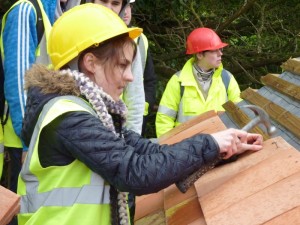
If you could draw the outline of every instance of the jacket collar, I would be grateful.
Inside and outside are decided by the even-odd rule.
[[[193,74],[193,65],[195,61],[194,57],[192,57],[186,62],[183,68],[180,73],[179,80],[182,84],[184,86],[197,86],[197,84],[195,80],[195,78]],[[223,65],[221,64],[215,71],[213,75],[214,77],[221,76],[221,72],[223,69]]]

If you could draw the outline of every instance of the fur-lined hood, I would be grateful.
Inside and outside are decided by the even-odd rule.
[[[26,108],[25,115],[23,121],[21,136],[26,146],[29,146],[30,141],[35,127],[35,125],[44,106],[47,102],[53,98],[64,95],[81,96],[79,89],[76,84],[75,80],[70,76],[66,75],[62,75],[61,71],[56,71],[49,69],[43,65],[38,65],[34,64],[32,68],[27,71],[25,75],[25,90],[27,90],[27,95]]]
[[[50,69],[43,65],[39,65],[35,64],[32,68],[27,71],[25,77],[25,90],[27,90],[33,87],[38,87],[42,93],[47,94],[69,95],[80,96],[80,92],[73,77],[62,74],[61,71],[57,71]]]

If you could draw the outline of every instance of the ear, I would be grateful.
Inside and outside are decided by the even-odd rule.
[[[93,75],[95,72],[95,62],[96,58],[93,54],[89,52],[90,53],[86,53],[83,57],[82,60],[82,64],[83,72],[85,72],[87,76],[88,75]]]
[[[203,57],[203,53],[201,52],[197,53],[196,56],[197,60],[201,60]]]

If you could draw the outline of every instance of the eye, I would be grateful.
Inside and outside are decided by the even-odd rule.
[[[119,1],[113,1],[112,4],[116,6],[118,6],[122,3]]]
[[[125,70],[127,68],[128,64],[126,63],[120,63],[119,66],[122,70]]]

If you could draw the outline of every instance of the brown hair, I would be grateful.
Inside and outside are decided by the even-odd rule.
[[[78,62],[79,67],[79,71],[81,70],[80,65],[82,61],[83,57],[86,53],[91,53],[96,56],[97,59],[100,60],[101,64],[111,65],[109,66],[112,68],[120,64],[122,59],[125,57],[124,50],[124,46],[127,45],[132,45],[132,46],[134,50],[133,59],[135,58],[137,49],[136,44],[128,35],[129,34],[124,34],[120,35],[105,41],[105,42],[101,43],[97,46],[95,45],[85,50],[80,54]]]

